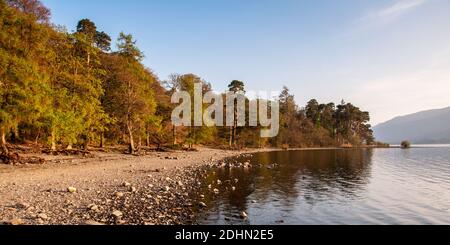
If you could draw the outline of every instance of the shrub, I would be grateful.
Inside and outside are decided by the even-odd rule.
[[[401,148],[406,149],[410,148],[411,147],[411,143],[408,141],[402,141],[401,144]]]

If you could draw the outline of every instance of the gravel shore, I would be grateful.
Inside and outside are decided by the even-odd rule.
[[[179,152],[161,153],[155,152],[142,156],[131,156],[115,153],[93,152],[92,157],[88,158],[79,157],[45,156],[48,163],[43,165],[10,166],[6,165],[0,165],[0,223],[18,225],[22,224],[89,225],[123,225],[157,225],[192,224],[195,220],[195,210],[202,208],[203,203],[198,199],[202,167],[212,165],[225,158],[257,151],[230,151],[205,148],[200,148],[198,152]]]

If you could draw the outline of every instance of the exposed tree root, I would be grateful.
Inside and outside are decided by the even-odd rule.
[[[0,163],[7,164],[15,165],[28,164],[45,164],[46,162],[46,160],[42,158],[36,157],[25,157],[21,156],[17,153],[11,153],[7,154],[4,153],[0,154]]]
[[[44,153],[49,154],[56,156],[62,155],[67,156],[81,156],[87,158],[91,158],[95,156],[89,151],[85,150],[72,149],[68,150],[68,149],[53,151],[49,149],[41,151]]]

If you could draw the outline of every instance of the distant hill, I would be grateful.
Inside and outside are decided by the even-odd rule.
[[[450,144],[450,107],[446,107],[448,108],[424,111],[409,115],[398,117],[384,123],[382,123],[374,127],[375,138],[379,141],[392,144],[399,144],[403,140],[408,140],[415,144]]]

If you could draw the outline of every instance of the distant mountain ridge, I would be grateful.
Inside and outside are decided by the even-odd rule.
[[[424,111],[404,116],[397,117],[384,123],[382,123],[374,127],[374,135],[378,141],[394,144],[398,144],[404,140],[408,140],[415,144],[450,144],[450,107],[447,108]]]

